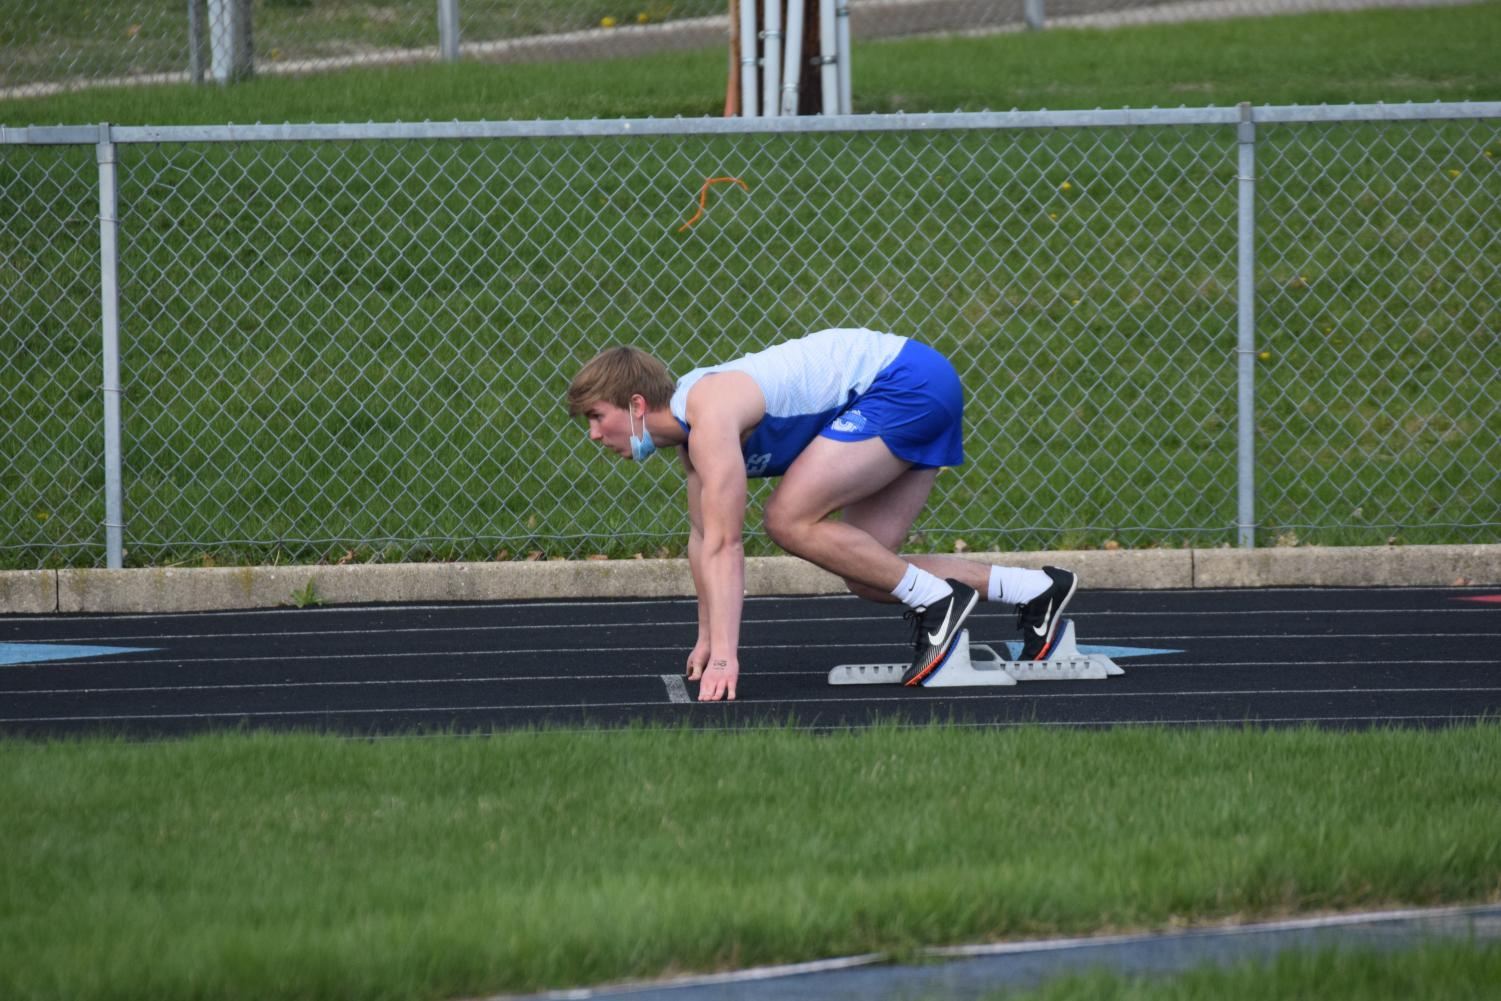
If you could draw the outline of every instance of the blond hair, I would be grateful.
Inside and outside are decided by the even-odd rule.
[[[592,404],[603,401],[623,408],[627,407],[632,396],[638,394],[644,397],[649,409],[667,406],[675,389],[675,382],[664,363],[642,350],[632,346],[618,346],[601,352],[583,366],[570,383],[566,399],[570,417],[578,417]]]

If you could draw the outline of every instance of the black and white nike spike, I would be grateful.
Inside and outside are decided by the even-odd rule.
[[[1075,592],[1078,581],[1077,574],[1048,565],[1042,569],[1053,582],[1045,592],[1027,603],[1018,605],[1018,627],[1024,635],[1020,660],[1043,660],[1053,651],[1057,632],[1064,610]]]
[[[951,595],[922,609],[909,611],[903,616],[914,623],[914,660],[901,679],[905,686],[918,686],[945,661],[962,629],[964,623],[978,602],[979,596],[976,590],[960,582],[950,579],[946,581],[952,588]]]

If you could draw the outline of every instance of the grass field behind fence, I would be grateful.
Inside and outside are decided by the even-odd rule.
[[[1494,100],[1501,96],[1501,74],[1492,58],[1501,2],[1487,0],[1472,5],[1415,10],[1386,9],[1095,30],[1056,30],[1012,36],[899,40],[856,44],[852,65],[856,113],[1227,105],[1243,102],[1294,104]],[[702,116],[723,112],[727,53],[716,49],[581,63],[506,64],[467,62],[454,65],[363,70],[302,78],[263,77],[238,86],[111,88],[0,103],[0,119],[9,124],[109,121],[124,124],[314,121],[474,120]]]
[[[128,79],[144,74],[188,72],[189,67],[189,25],[186,2],[178,0],[134,0],[129,4],[101,4],[85,0],[8,0],[6,22],[0,28],[0,87],[103,78]],[[254,5],[253,35],[259,73],[275,73],[283,66],[315,60],[391,57],[394,52],[426,49],[431,61],[439,44],[437,5],[429,0],[381,0],[380,4],[307,0],[257,0]],[[617,25],[630,26],[724,13],[724,6],[712,0],[508,0],[473,0],[459,3],[461,42],[476,43],[598,28],[607,17]],[[208,31],[204,29],[203,63],[208,72]]]
[[[1438,730],[1343,732],[1310,730],[878,728],[858,733],[631,731],[500,733],[481,739],[421,738],[363,741],[306,735],[228,734],[155,744],[95,740],[44,744],[0,741],[0,842],[0,994],[8,998],[446,998],[881,951],[910,956],[917,947],[987,939],[1169,928],[1218,920],[1247,921],[1317,911],[1496,900],[1501,894],[1501,787],[1493,764],[1501,750],[1501,727],[1485,724]],[[1457,942],[1437,984],[1494,986],[1495,948]],[[1275,996],[1322,996],[1327,962],[1271,980],[1293,990]],[[1371,957],[1334,966],[1356,982],[1394,962]],[[1426,977],[1424,956],[1395,963]]]
[[[558,401],[571,372],[600,346],[623,338],[660,351],[677,371],[825,325],[869,325],[925,338],[955,358],[968,388],[968,466],[945,474],[913,545],[1005,549],[1230,543],[1234,536],[1235,146],[1230,128],[655,140],[121,147],[127,564],[679,553],[686,530],[670,460],[643,471],[612,463],[565,421]],[[1260,542],[1489,541],[1497,532],[1496,471],[1501,468],[1501,358],[1497,358],[1501,123],[1262,127],[1259,260]],[[5,193],[19,349],[0,368],[11,462],[0,475],[0,560],[12,566],[98,563],[102,556],[93,149],[9,150]],[[1501,95],[1501,77],[1465,39],[1501,11],[1493,4],[1454,9],[1258,21],[1077,35],[1130,82],[1170,32],[1165,99],[1211,70],[1192,54],[1229,40],[1264,55],[1292,46],[1243,96],[1273,104],[1309,93],[1311,33],[1332,53],[1356,23],[1393,97]],[[1068,80],[1078,53],[1045,37],[869,45],[873,77],[893,63],[936,95],[964,59],[1004,97],[1028,91],[1027,78]],[[445,117],[422,103],[485,71],[561,86],[555,114],[574,112],[602,78],[597,65],[568,87],[539,67],[404,70],[418,96],[400,102],[372,72],[382,118]],[[235,89],[249,116],[274,120],[350,93],[346,77]],[[612,102],[638,87],[650,112],[663,76],[699,65],[680,56],[607,63]],[[704,177],[748,177],[750,191],[716,189],[709,218],[680,235]],[[15,106],[30,115],[79,113],[74,96]],[[191,93],[187,113],[226,113],[225,96]],[[130,121],[133,95],[119,94],[91,115]],[[907,106],[908,94],[875,91],[868,103]],[[1103,84],[1079,105],[1116,104]],[[1374,77],[1348,88],[1368,100]]]

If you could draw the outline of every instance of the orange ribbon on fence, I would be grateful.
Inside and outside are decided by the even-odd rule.
[[[710,186],[721,183],[732,183],[738,185],[748,193],[748,187],[745,182],[735,177],[724,176],[710,178],[705,181],[700,192],[698,210],[692,218],[678,228],[677,232],[684,232],[700,219],[704,215],[708,190]]]

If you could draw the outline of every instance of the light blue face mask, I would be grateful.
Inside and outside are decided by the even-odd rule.
[[[656,446],[647,427],[643,416],[642,434],[638,437],[635,433],[634,422],[634,415],[628,411],[631,432],[630,439],[631,457],[634,461],[641,462],[656,452]]]

